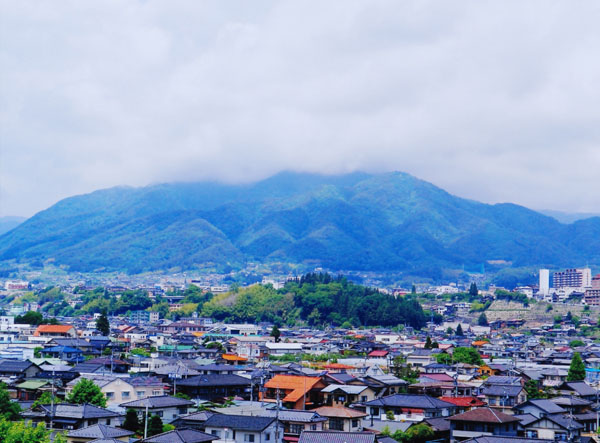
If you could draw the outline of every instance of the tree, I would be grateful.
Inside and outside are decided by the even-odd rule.
[[[270,336],[274,337],[275,342],[278,343],[280,340],[281,333],[277,326],[278,325],[274,325],[270,334]]]
[[[110,326],[109,321],[106,314],[106,311],[103,311],[100,316],[96,321],[96,329],[104,336],[109,336],[110,334]]]
[[[567,377],[567,382],[581,381],[585,380],[586,375],[584,363],[579,353],[575,352],[572,359],[569,369]]]
[[[525,383],[524,388],[527,394],[527,398],[531,400],[534,399],[545,399],[549,397],[547,391],[541,390],[539,388],[538,382],[534,380],[529,380]]]
[[[39,405],[50,405],[52,402],[53,397],[51,393],[47,391],[46,391],[33,403],[32,408],[34,408]],[[56,397],[54,397],[54,404],[61,403],[64,402]]]
[[[6,388],[6,384],[0,382],[0,418],[12,421],[20,420],[21,418],[19,414],[21,411],[19,404],[10,400],[10,396]]]
[[[148,436],[151,436],[159,434],[163,432],[163,424],[161,418],[157,415],[152,415],[150,418],[148,425]]]
[[[50,443],[50,431],[45,428],[44,424],[40,423],[36,426],[29,425],[22,422],[12,422],[5,419],[0,419],[0,441],[6,443]],[[54,441],[56,443],[63,443],[66,441],[59,432]]]
[[[127,408],[126,414],[124,422],[122,426],[123,428],[136,433],[140,430],[141,426],[137,412],[131,408]]]
[[[585,344],[582,340],[576,339],[571,341],[570,340],[569,346],[572,348],[580,347],[585,345]]]
[[[478,325],[481,326],[488,326],[489,324],[487,317],[485,314],[486,313],[481,313],[481,314],[478,319]]]
[[[462,327],[460,323],[458,323],[458,325],[456,329],[456,335],[459,336],[464,336],[464,333]]]
[[[476,282],[472,282],[469,289],[469,295],[473,296],[477,296],[478,294],[478,289],[476,284],[474,283]]]
[[[416,294],[416,287],[413,283],[411,290],[411,294]]]
[[[43,321],[43,317],[41,313],[32,311],[28,311],[28,312],[22,315],[16,316],[14,322],[19,324],[40,325]]]
[[[73,389],[66,399],[68,403],[81,404],[87,403],[102,407],[106,407],[106,398],[97,385],[92,381],[88,379],[82,378],[74,387]]]
[[[427,336],[426,341],[424,347],[426,349],[431,349],[433,348],[432,343],[431,337]]]
[[[453,350],[452,356],[445,353],[440,353],[436,355],[436,359],[438,363],[450,364],[453,363],[466,363],[474,365],[479,365],[483,364],[483,360],[482,360],[480,355],[476,349],[471,347],[458,347]]]

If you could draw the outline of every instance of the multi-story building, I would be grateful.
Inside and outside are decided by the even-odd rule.
[[[598,306],[600,305],[600,274],[598,274],[592,278],[591,283],[591,288],[586,290],[584,300],[587,305]]]
[[[566,288],[579,288],[583,289],[591,287],[592,280],[591,275],[591,268],[582,268],[580,269],[567,269],[564,271],[553,273],[553,285],[555,289]]]
[[[139,311],[134,311],[130,314],[129,318],[131,322],[139,324],[149,323],[153,323],[158,321],[160,316],[158,312],[153,312],[141,310],[137,310]]]

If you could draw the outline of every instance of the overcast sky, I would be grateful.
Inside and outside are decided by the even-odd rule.
[[[0,215],[30,215],[68,196],[122,184],[139,186],[163,181],[200,180],[249,181],[263,178],[285,169],[327,173],[404,170],[458,195],[486,202],[515,202],[529,207],[600,213],[600,3],[596,1],[352,1],[123,1],[4,1],[0,2]]]

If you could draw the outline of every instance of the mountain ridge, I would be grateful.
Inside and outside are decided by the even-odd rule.
[[[200,266],[243,268],[248,262],[319,265],[334,270],[395,271],[427,274],[431,269],[452,268],[502,259],[517,266],[564,266],[587,262],[600,264],[600,218],[589,218],[566,225],[549,216],[512,203],[487,204],[455,196],[432,184],[402,172],[379,174],[356,173],[333,176],[303,173],[284,172],[258,182],[236,185],[207,182],[158,184],[139,188],[115,187],[65,199],[33,216],[11,231],[0,236],[0,261],[26,262],[52,259],[76,271],[123,270],[132,273],[173,268],[190,269]]]

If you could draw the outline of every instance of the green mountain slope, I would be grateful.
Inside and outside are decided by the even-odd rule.
[[[242,267],[247,262],[279,262],[316,264],[335,270],[409,271],[418,274],[428,273],[431,268],[452,268],[483,263],[489,260],[506,260],[516,266],[562,266],[600,263],[600,218],[591,218],[566,225],[550,217],[513,204],[488,205],[456,197],[428,183],[404,173],[370,175],[362,173],[335,176],[283,173],[260,182],[246,185],[229,185],[213,183],[176,183],[137,188],[119,187],[68,198],[37,214],[0,238],[0,260],[30,261],[52,259],[75,270],[125,270],[132,273],[175,267],[190,268],[201,265]]]

